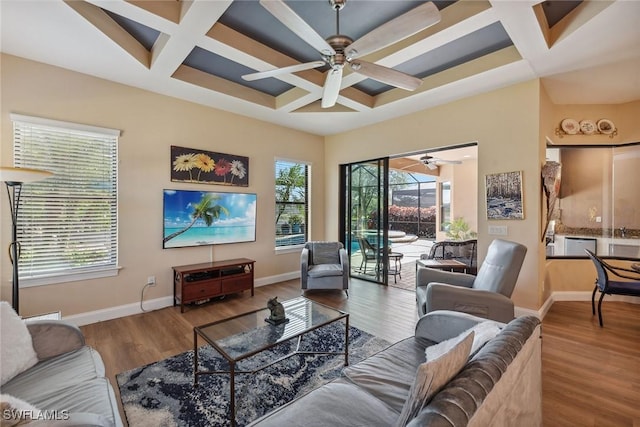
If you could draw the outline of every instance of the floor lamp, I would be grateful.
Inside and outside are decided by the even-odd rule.
[[[12,305],[15,311],[19,314],[19,286],[18,261],[20,254],[20,245],[17,239],[17,225],[20,196],[22,184],[41,180],[52,176],[51,172],[35,169],[11,167],[0,167],[0,181],[5,182],[8,197],[12,224],[12,239],[9,248],[9,254],[13,269],[12,290],[13,288]]]

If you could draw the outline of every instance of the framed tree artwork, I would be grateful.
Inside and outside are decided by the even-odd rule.
[[[486,189],[487,219],[492,220],[501,220],[524,219],[522,180],[522,171],[511,172],[492,174],[486,175]]]
[[[176,182],[181,182],[214,184],[247,187],[249,182],[249,161],[248,157],[187,148],[176,146],[171,146],[171,181]]]

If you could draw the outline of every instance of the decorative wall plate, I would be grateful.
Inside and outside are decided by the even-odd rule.
[[[596,124],[591,120],[582,120],[580,123],[580,128],[581,132],[587,135],[591,135],[595,133],[597,129]]]
[[[570,118],[565,118],[561,123],[561,127],[563,131],[567,134],[572,135],[574,135],[578,133],[580,129],[580,127],[579,123],[575,120]]]
[[[615,130],[615,126],[613,122],[607,119],[600,119],[597,123],[597,128],[600,133],[608,135],[612,134]]]

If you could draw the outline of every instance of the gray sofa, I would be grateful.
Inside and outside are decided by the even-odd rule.
[[[2,394],[12,396],[26,402],[54,419],[38,420],[28,425],[67,426],[123,426],[112,385],[105,376],[105,368],[101,358],[97,351],[86,345],[82,332],[75,326],[62,321],[48,321],[44,320],[27,323],[28,330],[31,335],[38,363],[14,377],[2,386]]]
[[[425,348],[455,336],[485,320],[465,313],[439,311],[428,314],[418,321],[415,336],[401,341],[357,364],[345,368],[341,377],[283,406],[253,422],[250,426],[268,427],[299,426],[313,427],[336,426],[394,426],[399,419],[404,404],[409,395],[418,368],[425,360]],[[436,393],[407,425],[411,427],[428,426],[542,426],[541,379],[541,354],[540,321],[536,317],[528,316],[515,319],[505,325],[498,335],[491,339],[476,353],[470,357],[462,369]]]

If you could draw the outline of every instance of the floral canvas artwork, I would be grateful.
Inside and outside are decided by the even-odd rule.
[[[178,182],[185,182],[215,184],[235,186],[248,186],[249,180],[249,170],[248,157],[206,151],[175,146],[171,146],[171,181]]]

